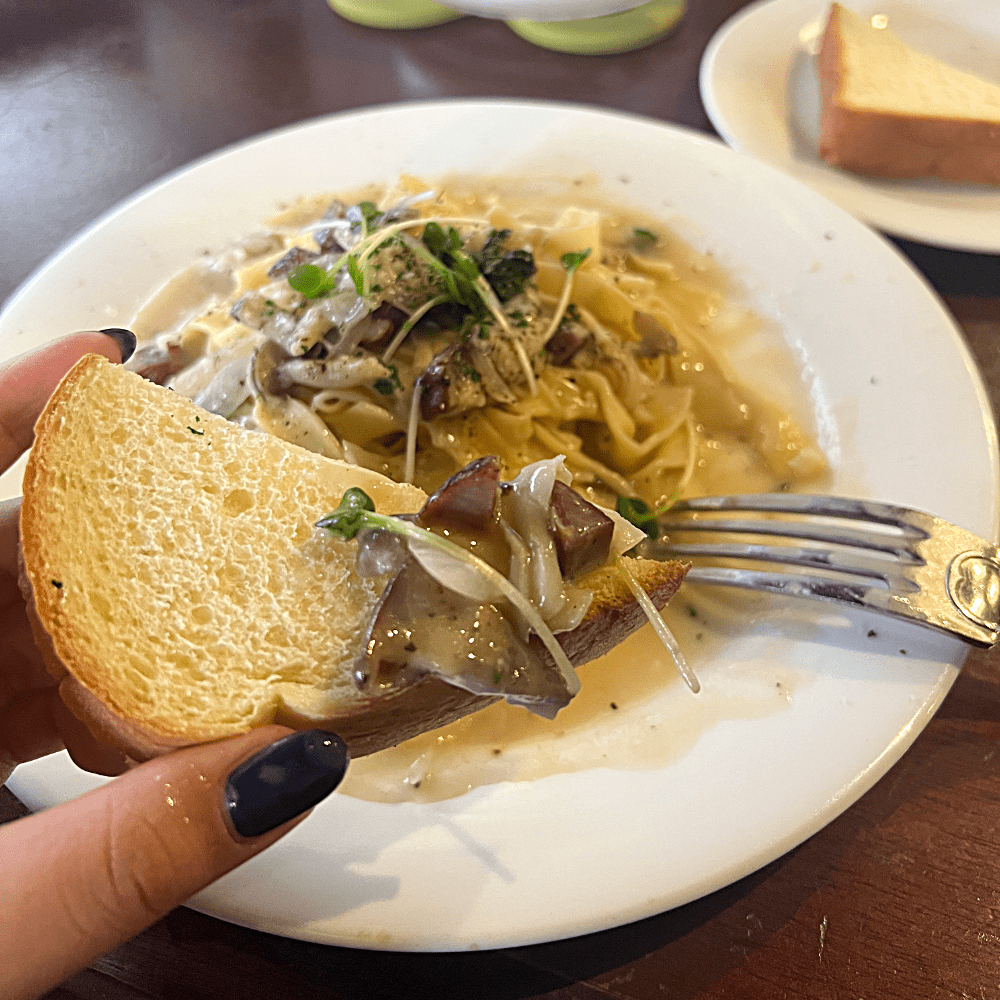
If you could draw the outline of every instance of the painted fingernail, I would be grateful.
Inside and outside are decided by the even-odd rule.
[[[124,363],[131,357],[135,350],[137,341],[134,333],[127,329],[121,328],[108,328],[98,331],[108,336],[117,342],[120,348],[122,364]]]
[[[345,743],[335,734],[320,730],[308,730],[294,733],[270,745],[237,767],[229,776],[225,790],[225,804],[234,828],[243,837],[250,838],[263,835],[314,806],[330,794],[341,782],[348,766],[349,754]]]

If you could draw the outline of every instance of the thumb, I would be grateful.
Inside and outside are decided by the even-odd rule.
[[[19,998],[37,997],[111,948],[145,928],[198,891],[276,841],[301,820],[302,814],[328,795],[341,781],[348,763],[347,749],[337,735],[317,730],[293,733],[272,725],[222,743],[191,747],[149,762],[75,800],[0,828],[0,884],[4,885],[4,910],[0,917],[0,996]]]

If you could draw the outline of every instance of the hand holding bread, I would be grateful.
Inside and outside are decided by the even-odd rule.
[[[347,760],[343,744],[331,735],[268,726],[228,741],[188,749],[134,769],[85,796],[0,827],[0,880],[4,886],[3,919],[0,923],[0,996],[15,998],[38,997],[101,954],[154,922],[194,893],[280,838],[341,780]],[[126,767],[122,753],[101,743],[66,708],[34,645],[18,586],[18,501],[0,509],[0,606],[7,646],[0,664],[0,780],[17,764],[67,747],[79,766],[109,775]],[[74,334],[0,368],[0,469],[9,466],[31,442],[32,426],[53,388],[71,365],[90,351],[117,363],[128,342],[114,331]],[[282,775],[280,782],[262,783],[258,778],[265,769],[268,776]]]
[[[428,499],[421,490],[309,452],[269,435],[251,433],[130,372],[92,358],[79,363],[56,392],[38,423],[37,441],[26,475],[22,530],[25,581],[37,638],[67,704],[101,739],[140,761],[180,746],[228,737],[274,721],[300,729],[319,725],[341,734],[355,755],[381,749],[489,704],[498,697],[454,685],[431,673],[419,673],[402,684],[379,690],[358,686],[354,667],[385,582],[359,576],[355,569],[356,543],[330,537],[315,526],[352,486],[364,490],[383,513],[415,513]],[[558,638],[575,664],[594,658],[618,643],[647,620],[619,574],[599,569],[585,581],[596,597],[580,624]],[[629,560],[659,607],[672,595],[684,573],[680,564]]]

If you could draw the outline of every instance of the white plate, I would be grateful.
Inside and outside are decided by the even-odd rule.
[[[892,234],[949,248],[1000,253],[1000,189],[981,185],[966,185],[934,180],[897,181],[869,179],[828,166],[818,155],[819,93],[813,57],[829,6],[828,0],[767,0],[749,6],[722,26],[708,45],[701,64],[701,93],[708,115],[718,132],[730,145],[777,167],[813,187],[862,220]],[[877,13],[888,15],[890,29],[909,44],[965,70],[1000,83],[1000,21],[996,0],[899,0],[849,0],[845,5],[866,16]]]
[[[771,605],[753,621],[733,612],[717,641],[689,644],[705,690],[698,698],[671,679],[635,713],[615,721],[635,728],[636,764],[480,787],[456,799],[428,805],[384,805],[333,795],[290,837],[197,897],[197,908],[236,922],[303,939],[390,950],[506,947],[594,931],[674,907],[738,879],[792,848],[846,808],[888,769],[926,724],[955,677],[964,648],[929,632],[855,620],[849,629],[813,605]],[[454,101],[393,107],[340,115],[272,133],[201,161],[137,195],[86,231],[39,271],[0,315],[0,353],[6,356],[69,330],[121,323],[160,283],[208,248],[218,248],[255,228],[279,203],[304,193],[345,189],[407,171],[430,179],[450,171],[572,176],[597,173],[612,196],[655,213],[712,253],[741,280],[757,310],[773,319],[802,366],[824,445],[831,457],[835,491],[923,507],[992,538],[998,516],[996,440],[982,384],[955,327],[924,283],[885,241],[801,183],[714,140],[647,120],[572,106],[539,103]],[[10,786],[32,809],[54,803],[98,783],[59,756],[17,769]],[[657,765],[644,755],[653,724],[671,751]]]

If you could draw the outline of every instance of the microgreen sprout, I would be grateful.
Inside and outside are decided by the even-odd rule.
[[[358,295],[363,297],[365,294],[365,277],[353,256],[348,256],[347,261],[347,268]]]
[[[580,252],[569,252],[565,253],[559,258],[562,265],[569,273],[573,273],[591,254],[591,248],[585,250]]]
[[[385,350],[381,359],[383,364],[387,364],[397,349],[403,342],[410,331],[424,315],[437,305],[443,304],[449,300],[446,295],[440,295],[428,300],[416,309],[402,325]]]
[[[353,539],[364,528],[370,526],[365,519],[375,511],[374,501],[361,488],[352,487],[345,492],[336,510],[319,521],[316,526],[325,528],[342,539]]]
[[[374,229],[374,225],[378,218],[382,214],[374,203],[370,201],[361,201],[357,207],[361,215],[364,228],[366,235]]]
[[[652,540],[658,539],[659,535],[658,517],[668,510],[677,501],[676,493],[666,501],[654,509],[640,498],[619,496],[616,502],[616,512],[645,533]]]
[[[329,272],[314,264],[301,264],[290,272],[287,279],[290,286],[308,299],[318,298],[327,294],[336,287],[336,271]]]
[[[574,275],[576,271],[591,254],[591,248],[578,252],[568,252],[561,255],[560,262],[567,272],[561,295],[552,319],[543,339],[546,343],[557,331],[570,304]]]

